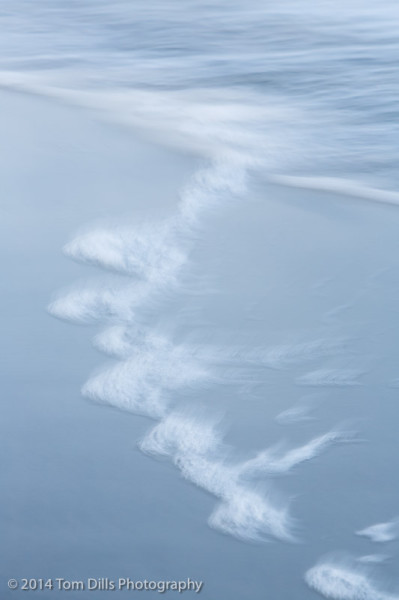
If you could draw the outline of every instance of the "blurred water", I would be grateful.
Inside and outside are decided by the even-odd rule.
[[[3,1],[1,5],[0,80],[6,85],[24,85],[49,94],[56,87],[75,92],[74,101],[88,102],[83,92],[90,92],[90,103],[108,110],[117,120],[132,120],[132,112],[140,110],[139,119],[142,126],[162,131],[171,138],[180,119],[184,121],[184,144],[193,145],[209,156],[221,144],[224,152],[237,149],[266,173],[315,176],[341,177],[395,190],[397,186],[396,166],[398,159],[398,82],[397,71],[399,11],[395,2],[385,0],[377,5],[369,0],[329,1],[318,2],[287,0],[279,3],[227,1],[214,3],[201,0],[177,1],[80,1]],[[121,90],[125,96],[122,104],[116,97]]]
[[[2,245],[11,256],[6,271],[12,285],[4,287],[3,318],[8,350],[6,365],[7,415],[2,439],[15,458],[5,475],[6,545],[3,562],[5,576],[37,576],[44,563],[49,576],[110,577],[129,575],[158,579],[194,577],[205,580],[204,599],[310,598],[317,592],[336,599],[396,599],[387,589],[395,573],[393,562],[384,561],[359,531],[396,531],[397,411],[397,208],[349,199],[350,194],[397,205],[397,80],[396,75],[398,10],[394,4],[283,2],[277,6],[248,2],[50,2],[15,1],[0,4],[0,84],[29,95],[2,96],[4,226]],[[44,306],[57,318],[87,326],[96,351],[78,341],[88,336],[42,313]],[[132,141],[140,135],[179,148],[179,154]],[[104,411],[78,398],[79,383],[86,398],[121,410]],[[340,196],[308,190],[314,186],[348,192]],[[79,113],[51,103],[53,99],[85,108]],[[292,190],[271,183],[274,178],[298,187]],[[397,555],[396,533],[387,552]],[[98,117],[119,127],[97,123]],[[29,339],[21,355],[20,340]],[[61,262],[61,246],[69,261]]]

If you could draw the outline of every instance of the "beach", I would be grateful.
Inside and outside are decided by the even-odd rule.
[[[3,578],[131,579],[161,581],[194,579],[203,582],[202,599],[315,598],[303,576],[323,555],[341,551],[361,557],[376,553],[376,541],[354,534],[368,525],[395,517],[397,490],[397,373],[398,207],[323,191],[281,186],[251,175],[244,189],[238,181],[226,202],[225,168],[192,154],[146,140],[140,132],[100,119],[83,109],[34,94],[1,92],[2,167],[2,249],[5,256],[1,316],[4,333],[2,447],[7,460],[4,468],[2,509],[5,519],[2,565]],[[381,565],[385,578],[395,580],[394,560]],[[25,592],[2,588],[3,598],[20,598]],[[397,553],[397,540],[390,541],[389,554]],[[211,190],[220,202],[205,202]],[[96,590],[91,597],[103,596],[107,590]],[[158,597],[158,591],[146,591],[147,597]]]

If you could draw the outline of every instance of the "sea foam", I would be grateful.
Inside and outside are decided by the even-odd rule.
[[[389,542],[394,540],[398,538],[399,534],[399,519],[397,518],[389,522],[378,523],[356,532],[357,535],[366,537],[370,538],[371,541],[379,543]]]
[[[305,580],[309,586],[320,594],[327,598],[335,600],[398,600],[399,596],[380,591],[365,569],[352,563],[349,559],[334,559],[324,561],[309,570],[305,575]]]
[[[78,236],[64,246],[64,253],[75,260],[93,264],[102,268],[136,276],[156,284],[165,285],[176,278],[178,272],[186,262],[187,256],[177,242],[176,225],[172,222],[161,223],[163,224],[130,228],[97,229]]]
[[[102,371],[88,380],[81,390],[84,395],[97,401],[106,403],[138,414],[156,418],[162,417],[171,401],[171,393],[184,388],[188,388],[194,384],[202,383],[211,379],[211,374],[199,363],[189,357],[182,346],[163,345],[165,346],[143,347],[134,356]]]
[[[230,454],[222,441],[222,434],[219,421],[206,419],[198,414],[176,413],[168,416],[145,437],[139,445],[145,453],[169,457],[179,469],[184,477],[221,500],[209,519],[209,524],[214,528],[244,540],[259,540],[270,536],[286,540],[293,539],[290,530],[291,520],[286,506],[277,506],[271,499],[252,488],[250,484],[240,482],[240,467],[229,458]]]
[[[128,322],[134,318],[136,308],[149,300],[152,289],[146,283],[142,283],[121,285],[104,283],[91,286],[87,285],[75,288],[53,300],[48,307],[49,313],[58,318],[80,324],[89,324],[97,322],[115,322],[119,321]]]
[[[209,523],[212,527],[246,541],[262,540],[272,537],[287,541],[294,541],[293,526],[294,521],[290,515],[287,502],[277,498],[270,490],[259,490],[259,480],[276,473],[286,474],[294,467],[302,462],[310,460],[332,444],[347,438],[338,432],[330,432],[313,440],[302,446],[288,451],[277,447],[260,453],[253,458],[242,461],[234,459],[232,449],[223,443],[223,434],[220,421],[192,412],[172,412],[152,429],[140,443],[141,450],[146,453],[170,458],[185,478],[213,495],[220,500],[220,504],[216,507],[209,519]]]

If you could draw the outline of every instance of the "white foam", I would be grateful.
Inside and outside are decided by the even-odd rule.
[[[149,330],[143,327],[139,327],[130,323],[123,325],[115,325],[104,330],[94,337],[93,343],[96,348],[106,354],[117,358],[124,359],[128,358],[142,352],[171,352],[172,354],[177,352],[177,346],[170,341],[166,336],[154,330]],[[190,357],[199,356],[200,353],[195,352],[195,348],[185,345],[180,347],[179,353],[185,352]]]
[[[263,539],[268,536],[287,540],[292,538],[289,529],[291,524],[286,507],[277,506],[267,497],[252,489],[250,484],[240,482],[240,468],[228,458],[229,452],[222,442],[222,435],[218,419],[206,419],[197,413],[175,413],[168,416],[149,433],[140,444],[141,449],[147,453],[170,457],[186,479],[220,499],[221,503],[210,516],[209,523],[214,528],[244,540]]]
[[[152,290],[145,284],[113,285],[103,284],[91,287],[80,287],[57,297],[48,307],[49,312],[56,317],[81,324],[92,323],[98,321],[131,321],[135,313],[135,309],[149,299]]]
[[[256,97],[251,105],[234,90],[230,97],[218,91],[198,90],[188,96],[184,92],[116,91],[78,92],[55,86],[44,88],[39,85],[32,87],[90,108],[95,107],[112,118],[133,126],[151,126],[158,136],[168,133],[168,138],[207,157],[211,166],[195,174],[189,185],[183,190],[175,220],[149,227],[97,229],[77,237],[65,246],[65,253],[74,259],[140,278],[140,283],[116,288],[102,285],[97,288],[75,290],[54,301],[49,308],[53,315],[78,322],[109,321],[115,325],[95,337],[95,345],[103,351],[124,360],[92,377],[83,388],[84,394],[99,401],[154,418],[164,418],[141,443],[142,451],[170,457],[185,478],[217,497],[220,503],[210,517],[210,526],[245,540],[256,540],[271,536],[285,540],[292,540],[292,524],[286,504],[271,499],[270,494],[261,493],[248,478],[275,473],[285,473],[299,463],[312,458],[337,439],[330,433],[301,447],[284,452],[271,449],[244,463],[235,463],[229,459],[215,423],[185,415],[167,415],[173,392],[209,380],[211,375],[207,365],[214,359],[223,360],[223,351],[176,346],[155,332],[151,335],[132,325],[137,311],[159,290],[165,291],[175,285],[187,260],[189,248],[188,240],[203,214],[245,190],[248,169],[267,163],[269,168],[279,165],[279,156],[285,156],[295,144],[277,145],[273,130],[281,140],[291,130],[286,124],[287,112],[279,105],[266,107],[263,96]],[[277,368],[337,353],[342,345],[326,340],[309,342],[249,353],[240,352],[238,360]],[[257,128],[262,119],[269,125],[267,139]],[[237,357],[224,355],[227,361],[234,364]]]
[[[301,446],[285,451],[280,447],[276,447],[262,451],[256,456],[241,465],[240,470],[241,475],[268,474],[281,474],[286,473],[295,467],[302,463],[313,459],[332,445],[341,442],[345,442],[353,438],[338,431],[332,431],[313,439]]]
[[[233,159],[229,160],[221,160],[215,159],[210,168],[203,169],[195,173],[192,180],[182,193],[179,209],[182,222],[188,227],[194,225],[198,225],[199,218],[205,211],[214,210],[224,202],[231,201],[232,197],[241,194],[245,191],[247,174],[245,166]]]
[[[216,450],[220,447],[222,440],[218,419],[204,418],[202,414],[194,414],[190,413],[174,412],[168,416],[151,430],[140,444],[140,448],[147,453],[168,456],[172,458],[176,456],[184,456],[188,454],[203,455]]]
[[[186,255],[177,243],[175,227],[170,222],[161,224],[143,227],[135,229],[119,228],[94,230],[77,237],[64,246],[64,253],[76,260],[93,264],[103,268],[129,274],[134,274],[155,284],[164,285],[175,280],[178,273],[186,261]]]
[[[310,587],[325,597],[336,600],[398,600],[399,596],[383,592],[378,589],[370,577],[361,568],[346,564],[346,561],[327,561],[320,563],[308,571],[305,575],[305,580]]]
[[[349,439],[340,432],[330,432],[311,441],[303,446],[286,451],[281,448],[274,448],[260,453],[252,459],[239,462],[232,460],[230,449],[224,445],[220,422],[216,419],[212,420],[196,413],[171,413],[150,431],[140,444],[140,448],[148,454],[164,456],[171,459],[185,478],[222,500],[209,519],[210,526],[243,540],[261,540],[271,536],[283,540],[293,540],[292,528],[293,522],[285,502],[272,500],[270,493],[260,492],[256,487],[256,479],[262,476],[277,473],[287,473],[295,466],[314,457],[334,443]]]
[[[388,542],[392,541],[398,538],[399,534],[399,519],[395,519],[389,522],[379,523],[358,531],[356,533],[357,535],[366,537],[370,538],[374,542],[381,543]]]
[[[245,488],[241,486],[234,486],[227,495],[226,499],[218,505],[208,520],[210,526],[222,532],[233,536],[244,541],[261,541],[270,536],[285,541],[294,541],[291,531],[292,523],[287,506],[278,506],[266,497],[255,490]]]
[[[132,351],[135,338],[138,334],[137,330],[133,332],[132,328],[124,325],[115,325],[104,330],[94,337],[93,342],[94,345],[97,349],[106,354],[118,358],[127,358]]]
[[[363,373],[361,371],[352,369],[324,368],[309,372],[297,379],[297,384],[305,386],[313,386],[340,387],[361,385],[359,379]]]
[[[93,399],[139,414],[155,418],[162,417],[171,401],[171,392],[208,380],[212,377],[201,364],[187,356],[183,346],[171,346],[160,348],[142,348],[136,355],[101,372],[87,381],[82,390],[84,395]]]

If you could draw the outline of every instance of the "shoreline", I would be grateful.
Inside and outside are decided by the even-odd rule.
[[[132,118],[132,122],[120,117],[117,113],[105,106],[84,98],[96,97],[92,92],[80,92],[76,90],[41,85],[36,82],[16,81],[12,82],[13,76],[20,77],[20,73],[10,73],[0,72],[0,79],[8,76],[11,82],[7,83],[0,83],[0,91],[35,97],[71,110],[81,111],[86,114],[87,118],[120,130],[146,144],[154,145],[182,156],[189,157],[198,165],[212,163],[212,156],[206,152],[205,148],[196,148],[194,144],[184,143],[165,129],[161,134],[148,123],[141,125],[138,116]],[[392,189],[376,187],[354,179],[321,175],[284,175],[271,173],[265,176],[265,181],[270,184],[297,189],[314,190],[323,193],[349,197],[370,202],[398,206],[399,202],[399,192]],[[256,178],[261,177],[263,168],[259,166],[254,172]],[[134,91],[139,94],[148,92],[137,87]],[[99,92],[100,98],[103,92]]]
[[[164,460],[155,461],[138,451],[137,442],[147,434],[152,422],[125,411],[109,409],[82,399],[80,389],[91,373],[119,363],[102,357],[90,344],[96,326],[78,327],[53,319],[44,311],[55,291],[77,281],[76,290],[89,279],[107,293],[113,275],[61,256],[61,247],[82,227],[161,222],[176,214],[182,184],[189,180],[198,165],[193,160],[136,140],[133,134],[93,120],[80,110],[0,96],[3,108],[0,132],[9,142],[1,160],[5,216],[1,245],[7,260],[2,319],[6,347],[4,419],[0,440],[14,461],[4,476],[6,526],[3,563],[6,572],[36,577],[46,564],[46,576],[103,577],[117,578],[129,574],[132,565],[141,579],[183,579],[190,573],[204,581],[211,596],[237,598],[242,565],[248,563],[253,583],[251,598],[262,600],[266,560],[270,585],[279,590],[282,567],[287,570],[286,585],[293,592],[315,558],[338,546],[354,551],[361,542],[352,532],[395,508],[392,485],[384,475],[388,457],[396,471],[396,390],[387,386],[396,373],[396,286],[397,226],[391,212],[369,202],[367,211],[359,211],[351,199],[330,193],[324,202],[320,192],[274,185],[250,185],[245,197],[205,213],[204,223],[195,232],[189,258],[190,267],[171,294],[134,315],[132,326],[148,326],[156,342],[144,357],[170,382],[171,362],[153,361],[163,355],[172,360],[173,376],[188,375],[186,347],[193,349],[194,360],[205,355],[216,377],[212,386],[193,385],[171,393],[177,406],[201,406],[227,415],[226,448],[236,462],[280,445],[296,452],[344,423],[361,423],[361,433],[379,443],[334,445],[326,454],[308,456],[304,465],[259,482],[258,490],[270,493],[279,508],[290,497],[293,520],[303,528],[303,546],[287,543],[258,545],[240,543],[206,526],[219,501],[202,488],[194,470],[191,484]],[[282,428],[277,416],[309,398],[316,417]],[[336,516],[336,489],[349,512],[341,522]],[[159,331],[171,340],[170,346],[157,345]],[[215,556],[225,556],[220,570],[214,571]],[[350,486],[353,469],[357,471],[358,487]],[[236,520],[235,504],[228,516]]]

